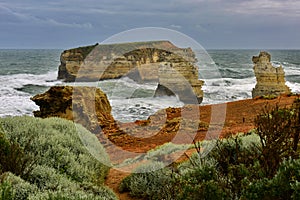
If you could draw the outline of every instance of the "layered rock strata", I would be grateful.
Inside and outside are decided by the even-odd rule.
[[[58,78],[63,79],[68,82],[75,81],[95,81],[109,79],[116,79],[126,76],[139,83],[152,82],[158,82],[158,87],[155,96],[170,95],[176,94],[182,102],[196,104],[201,103],[203,97],[203,93],[202,89],[203,81],[198,80],[198,69],[195,64],[197,60],[193,51],[189,48],[179,48],[168,41],[153,41],[151,42],[144,42],[100,45],[88,46],[64,51],[61,56],[61,64],[59,68],[59,74]],[[166,89],[172,91],[172,93],[166,92]]]
[[[76,75],[80,67],[84,60],[88,55],[98,44],[82,47],[66,50],[61,53],[60,60],[60,64],[58,72],[58,79],[62,79],[66,81],[67,82],[72,82],[76,79]]]
[[[253,67],[257,82],[255,87],[252,91],[252,97],[265,96],[278,96],[282,94],[287,94],[291,93],[291,91],[287,85],[286,87],[285,80],[285,74],[283,69],[282,66],[276,67],[272,66],[271,62],[271,56],[269,53],[265,52],[260,52],[259,56],[253,56],[252,60],[254,64],[254,67]]]
[[[50,117],[59,117],[74,121],[75,122],[81,124],[89,130],[94,133],[99,132],[101,128],[108,126],[114,122],[114,120],[111,114],[111,107],[106,95],[100,89],[92,87],[83,87],[61,86],[54,86],[44,93],[43,94],[39,94],[31,98],[41,109],[38,111],[34,111],[34,116],[43,118]]]

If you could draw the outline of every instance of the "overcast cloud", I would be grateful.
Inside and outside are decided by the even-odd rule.
[[[101,42],[112,35],[129,29],[143,27],[162,27],[179,31],[193,38],[206,48],[255,48],[259,49],[278,48],[300,48],[300,0],[294,0],[188,0],[106,0],[56,0],[52,1],[44,0],[1,0],[0,5],[0,48],[62,48],[62,49]]]

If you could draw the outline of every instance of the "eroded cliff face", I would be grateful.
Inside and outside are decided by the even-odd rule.
[[[256,78],[257,82],[255,87],[252,91],[252,97],[265,96],[263,95],[267,96],[272,95],[277,96],[281,94],[287,94],[291,93],[291,90],[286,86],[285,81],[285,74],[283,69],[282,66],[278,67],[276,67],[272,66],[271,62],[271,56],[269,53],[265,52],[260,52],[259,56],[253,56],[252,60],[254,64],[254,71]]]
[[[124,75],[139,63],[138,61],[134,64],[130,62],[131,60],[129,53],[139,49],[145,49],[150,48],[155,49],[159,49],[173,52],[182,56],[188,61],[195,62],[195,56],[193,51],[189,48],[179,48],[168,41],[151,41],[147,42],[122,43],[118,44],[105,44],[101,45],[97,44],[89,46],[82,47],[66,50],[61,54],[61,63],[59,67],[58,79],[62,79],[67,82],[72,82],[76,79],[90,81],[119,78]],[[140,64],[152,63],[157,59],[148,55],[144,55],[140,57]]]
[[[82,47],[66,50],[61,53],[60,60],[61,63],[59,67],[58,74],[58,79],[62,79],[66,81],[67,82],[72,82],[76,79],[76,75],[80,67],[84,60],[88,55],[98,44]]]
[[[156,82],[158,86],[155,93],[155,97],[162,96],[166,96],[177,95],[182,102],[189,104],[197,104],[202,102],[203,97],[203,93],[202,89],[203,81],[198,80],[198,69],[191,58],[189,60],[177,53],[155,48],[147,48],[143,49],[139,49],[126,53],[123,58],[123,63],[127,63],[128,68],[124,75],[139,83],[152,82]],[[114,62],[106,69],[109,73],[120,67],[116,67],[115,62]],[[121,72],[120,76],[124,76]]]
[[[126,76],[139,83],[152,82],[156,82],[158,86],[155,96],[170,95],[176,94],[184,103],[198,104],[202,102],[203,97],[203,93],[202,89],[203,81],[198,80],[198,69],[195,64],[197,60],[193,51],[189,48],[179,48],[167,41],[155,41],[151,42],[145,42],[129,43],[105,45],[99,45],[84,47],[89,50],[76,49],[64,51],[61,57],[61,65],[59,71],[59,78],[62,78],[66,81],[95,81],[109,79],[116,79]],[[89,52],[89,54],[84,54],[80,52]],[[168,90],[173,92],[166,92]]]
[[[43,118],[52,117],[59,117],[74,121],[75,122],[81,124],[89,130],[94,133],[98,133],[100,129],[109,125],[114,122],[114,120],[111,114],[111,107],[105,93],[103,93],[100,89],[92,87],[83,87],[61,86],[54,86],[44,93],[43,94],[39,94],[31,98],[41,109],[38,111],[34,111],[34,116]]]

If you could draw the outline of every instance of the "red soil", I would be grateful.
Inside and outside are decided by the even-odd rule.
[[[115,146],[130,152],[145,152],[158,146],[171,141],[175,143],[184,143],[191,142],[190,136],[198,140],[204,140],[209,130],[211,134],[221,138],[229,134],[246,133],[254,128],[254,121],[256,116],[261,114],[266,105],[273,106],[277,104],[281,107],[290,107],[297,96],[282,96],[271,100],[257,98],[238,101],[215,105],[195,106],[188,106],[181,108],[169,108],[154,115],[147,120],[137,121],[133,123],[117,124],[103,129],[104,133],[114,145],[109,145],[105,142],[112,160],[116,161],[120,161],[124,160],[124,156],[118,153]],[[121,172],[116,169],[111,169],[106,181],[106,185],[112,188],[118,194],[120,199],[133,199],[127,194],[119,194],[117,189],[122,179],[130,173]],[[199,128],[197,121],[197,126],[193,126],[193,122],[189,123],[192,125],[186,125],[184,119],[191,121],[196,121],[200,119],[202,124]],[[214,125],[210,124],[214,121]],[[209,129],[207,127],[209,124]]]

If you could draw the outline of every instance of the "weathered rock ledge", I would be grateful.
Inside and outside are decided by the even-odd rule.
[[[189,48],[179,48],[168,41],[153,41],[149,42],[141,42],[131,43],[96,45],[67,50],[61,54],[61,64],[59,67],[59,73],[58,78],[67,82],[78,81],[94,81],[120,78],[126,76],[139,83],[152,82],[156,82],[158,85],[156,96],[171,95],[178,95],[180,100],[186,103],[197,104],[202,102],[203,97],[203,93],[202,89],[203,81],[198,80],[198,69],[195,64],[197,60],[193,51]]]
[[[41,109],[38,111],[34,111],[34,116],[43,118],[52,117],[59,117],[74,121],[75,122],[81,124],[93,133],[97,133],[102,128],[108,126],[115,122],[111,114],[111,107],[105,93],[103,93],[100,89],[92,87],[83,87],[61,86],[54,86],[44,93],[43,94],[39,94],[31,98]]]
[[[265,96],[278,96],[282,94],[287,94],[291,93],[291,91],[287,85],[286,87],[285,80],[285,74],[283,69],[282,66],[278,67],[276,67],[272,66],[271,62],[271,56],[269,53],[265,52],[260,52],[259,56],[253,56],[252,60],[254,64],[254,67],[253,67],[257,82],[255,87],[252,91],[252,97]]]

